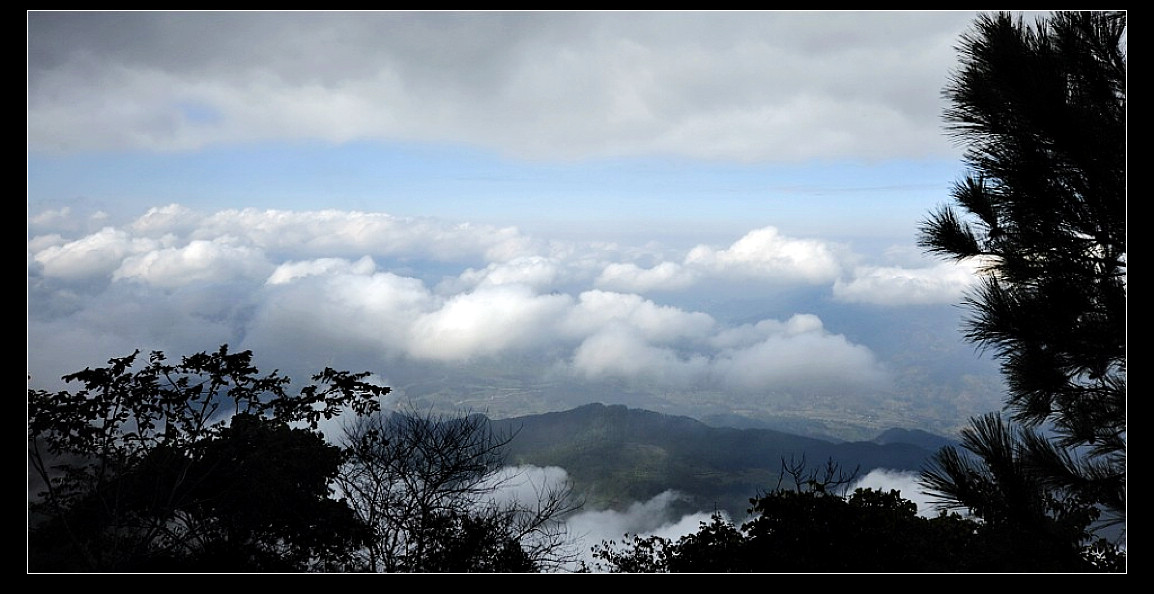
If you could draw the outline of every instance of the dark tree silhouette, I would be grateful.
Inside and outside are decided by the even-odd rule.
[[[984,571],[993,565],[983,546],[977,523],[954,514],[927,519],[916,515],[916,505],[900,497],[900,493],[858,489],[847,496],[809,486],[801,489],[782,489],[751,500],[753,518],[738,526],[716,513],[708,523],[702,522],[698,531],[675,540],[654,536],[646,538],[635,537],[621,546],[609,541],[593,548],[599,569],[615,572],[757,572],[761,573],[834,572],[866,573],[887,572],[935,572]]]
[[[644,572],[874,573],[969,572],[1081,572],[1119,571],[1119,559],[1113,550],[1096,550],[1091,553],[1065,543],[1027,541],[1018,530],[1009,539],[1001,526],[979,522],[951,512],[928,518],[917,515],[917,505],[901,497],[900,492],[859,489],[845,496],[812,487],[800,489],[783,489],[751,500],[753,518],[738,526],[716,513],[708,523],[702,522],[697,532],[673,540],[657,536],[635,537],[621,545],[609,541],[593,548],[597,569],[623,573]]]
[[[970,451],[984,459],[985,469],[976,469],[955,451],[939,456],[939,469],[926,482],[953,502],[981,513],[1023,512],[1016,482],[1031,482],[1045,488],[1034,508],[1058,501],[1104,509],[1110,522],[1125,522],[1126,380],[1126,12],[1056,12],[1031,26],[1007,13],[981,16],[961,41],[962,64],[943,93],[951,103],[945,115],[951,130],[966,147],[965,160],[973,173],[953,188],[954,206],[941,207],[921,226],[920,242],[929,252],[959,260],[980,259],[984,266],[981,286],[966,299],[972,315],[967,322],[967,338],[999,357],[1008,388],[1007,408],[1012,420],[1032,430],[1002,432],[992,428],[993,420],[975,419],[967,439]],[[997,488],[975,488],[971,476],[998,483]]]
[[[947,447],[937,452],[922,474],[921,484],[947,508],[967,510],[982,520],[977,529],[983,538],[988,556],[987,569],[992,571],[1066,572],[1075,571],[1124,571],[1124,554],[1103,539],[1089,543],[1088,529],[1100,511],[1076,493],[1057,491],[1049,487],[1033,457],[1040,447],[1050,443],[1042,434],[1029,428],[1006,424],[999,414],[992,413],[976,419],[963,431],[961,448]]]
[[[534,485],[534,498],[530,501],[494,498],[504,487],[530,479],[506,468],[506,447],[513,436],[494,433],[486,417],[473,414],[443,415],[411,411],[358,417],[345,423],[342,439],[348,454],[337,481],[338,489],[358,516],[374,533],[370,544],[358,553],[359,562],[370,571],[399,572],[510,572],[539,571],[559,567],[572,558],[562,517],[577,506],[570,498],[569,485]]]
[[[63,379],[83,385],[77,392],[28,390],[30,470],[45,488],[30,500],[29,568],[34,571],[294,571],[341,568],[353,550],[364,545],[368,533],[344,503],[331,498],[330,484],[342,460],[340,449],[327,443],[317,431],[318,422],[348,409],[362,415],[379,409],[379,398],[390,390],[363,381],[367,375],[325,369],[295,395],[286,391],[290,380],[276,374],[259,375],[250,352],[230,353],[224,345],[216,352],[195,354],[171,365],[161,352],[152,352],[147,363],[134,372],[139,352],[110,360],[107,367],[82,370]]]
[[[288,393],[289,379],[276,374],[260,375],[249,351],[231,354],[225,345],[216,352],[191,355],[172,365],[157,351],[137,370],[139,352],[64,377],[83,388],[55,393],[28,389],[30,475],[42,488],[30,493],[29,569],[36,572],[83,571],[119,572],[168,571],[256,572],[345,571],[493,572],[540,571],[570,560],[562,516],[574,508],[566,485],[539,485],[536,500],[498,500],[495,495],[517,477],[504,469],[504,449],[509,437],[495,435],[483,415],[444,416],[380,413],[380,400],[390,389],[366,382],[367,375],[326,369],[295,394]],[[319,421],[352,412],[341,443],[331,443],[318,431]]]

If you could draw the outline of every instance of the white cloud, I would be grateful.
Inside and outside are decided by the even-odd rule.
[[[785,322],[774,320],[763,320],[753,324],[747,324],[723,330],[710,339],[710,343],[716,347],[724,349],[736,349],[747,348],[775,336],[783,336],[788,337],[809,334],[822,334],[824,330],[823,324],[817,316],[810,314],[796,314]]]
[[[29,225],[35,226],[38,225],[50,226],[59,222],[70,219],[72,213],[71,208],[66,206],[59,209],[50,209],[42,212],[29,218]]]
[[[202,215],[188,207],[175,203],[160,207],[153,207],[130,224],[129,228],[137,234],[148,236],[163,236],[175,234],[185,236],[198,227],[201,221]]]
[[[128,232],[110,227],[106,227],[97,232],[77,240],[58,245],[51,245],[35,253],[34,260],[42,266],[43,274],[64,279],[84,279],[106,277],[119,267],[125,258],[137,254],[145,253],[163,247],[161,243],[152,239],[132,237]]]
[[[787,238],[771,226],[749,232],[725,250],[716,250],[708,246],[700,245],[689,252],[685,259],[685,264],[717,276],[736,278],[765,278],[818,283],[833,280],[840,273],[841,267],[833,249],[823,241]]]
[[[542,293],[515,280],[553,277],[554,261],[537,259],[515,260],[462,275],[476,282],[476,287],[444,295],[433,294],[420,280],[376,271],[371,259],[363,258],[354,264],[342,259],[321,259],[284,263],[268,279],[274,286],[249,333],[251,338],[291,331],[297,337],[288,342],[318,345],[340,342],[339,351],[360,346],[388,356],[447,362],[525,352],[565,354],[572,372],[588,380],[614,378],[665,385],[692,385],[706,380],[741,391],[800,386],[813,390],[880,385],[886,376],[867,348],[826,332],[817,316],[799,315],[782,322],[770,320],[738,327],[724,327],[708,314],[661,305],[635,294],[595,290],[583,291],[575,298],[563,293]]]
[[[742,282],[750,281],[795,284],[823,284],[836,279],[852,256],[844,247],[819,240],[791,238],[783,235],[775,227],[764,227],[749,232],[724,249],[698,244],[685,255],[682,263],[664,261],[645,269],[631,262],[607,264],[594,283],[599,287],[614,290],[641,292],[682,290],[709,280],[720,280]]]
[[[764,338],[750,344],[749,328],[739,330],[740,338],[735,334],[723,335],[722,340],[736,345],[720,351],[712,365],[712,372],[719,382],[736,389],[812,393],[831,393],[867,389],[883,389],[888,385],[889,375],[867,347],[852,343],[843,336],[826,332],[817,316],[796,316],[786,323],[760,323],[753,328],[754,332],[765,334]]]
[[[519,284],[539,290],[547,290],[558,280],[561,273],[558,262],[552,258],[534,255],[516,257],[504,262],[493,262],[481,270],[470,268],[461,274],[458,282],[445,284],[446,288],[450,289],[455,286],[474,287],[484,285],[496,285]]]
[[[127,356],[138,348],[144,353],[154,350],[162,350],[174,356],[215,349],[222,344],[238,345],[247,328],[247,314],[262,298],[252,291],[260,283],[220,283],[206,282],[161,289],[148,284],[119,282],[107,283],[98,291],[75,292],[56,286],[48,279],[48,286],[39,288],[34,296],[30,293],[28,328],[29,373],[37,379],[37,384],[58,380],[63,375],[91,366],[104,365],[110,357]],[[259,350],[256,355],[265,361],[279,361],[272,366],[288,366],[292,361],[289,357],[264,359],[265,353]]]
[[[638,329],[616,324],[612,324],[600,330],[582,342],[574,352],[572,363],[573,370],[582,377],[589,379],[626,379],[634,382],[662,386],[686,386],[695,384],[703,378],[707,368],[707,359],[702,356],[683,357],[670,348],[653,345],[645,341]]]
[[[675,491],[665,491],[646,501],[633,502],[623,510],[603,510],[581,511],[569,517],[567,521],[570,534],[580,542],[579,549],[584,553],[578,561],[584,561],[590,569],[595,567],[595,562],[590,552],[591,547],[607,542],[613,542],[620,546],[634,536],[648,537],[653,536],[676,540],[685,535],[696,533],[701,523],[710,521],[712,513],[706,512],[684,515],[673,513],[672,506],[683,497]]]
[[[607,265],[596,280],[596,286],[612,290],[629,291],[645,293],[655,291],[686,289],[698,280],[694,271],[673,262],[663,262],[645,270],[633,263],[612,263]]]
[[[918,473],[898,471],[879,468],[872,470],[849,488],[849,493],[858,488],[867,488],[887,492],[893,490],[900,490],[901,497],[912,502],[917,505],[918,515],[929,518],[935,517],[939,512],[933,505],[934,499],[923,492],[923,488],[918,483],[920,475]]]
[[[592,290],[581,293],[576,305],[560,322],[561,328],[569,336],[589,336],[606,327],[626,327],[631,329],[646,341],[667,343],[684,338],[701,338],[713,328],[715,321],[707,314],[699,312],[686,312],[675,307],[659,305],[638,295]]]
[[[549,357],[578,377],[597,380],[612,378],[670,386],[708,382],[743,392],[802,385],[814,390],[880,384],[885,375],[867,348],[825,331],[819,318],[809,314],[739,326],[724,326],[709,314],[661,304],[635,293],[590,289],[573,294],[552,289],[558,281],[604,283],[618,268],[604,267],[600,279],[582,276],[607,250],[543,244],[526,236],[489,227],[406,220],[375,212],[231,210],[202,215],[176,204],[151,210],[122,229],[108,228],[73,242],[50,235],[29,240],[30,262],[47,278],[101,277],[115,281],[137,281],[166,291],[184,287],[207,294],[237,280],[249,284],[249,294],[229,301],[251,304],[230,334],[282,355],[288,347],[321,354],[367,352],[383,357],[449,363],[528,352]],[[653,278],[675,278],[692,264],[697,275],[781,274],[807,284],[837,266],[832,252],[821,243],[785,238],[769,227],[753,231],[722,251],[700,246],[689,253],[686,266],[655,264]],[[382,269],[372,254],[400,254],[447,262],[457,258],[491,258],[484,267],[467,269],[430,290],[424,280]],[[544,250],[552,255],[523,254],[506,259],[492,255],[507,243]],[[214,315],[240,316],[242,309]]]
[[[330,354],[366,352],[381,358],[407,354],[409,347],[409,337],[414,320],[435,310],[438,301],[419,280],[385,272],[365,274],[350,267],[333,267],[324,274],[297,276],[290,281],[268,286],[248,329],[246,340],[261,352],[269,352],[274,359],[283,352],[288,359],[326,358]]]
[[[481,488],[492,490],[487,494],[490,501],[499,504],[511,502],[518,502],[529,508],[538,503],[544,494],[565,489],[570,480],[566,470],[557,466],[542,467],[527,465],[506,466],[489,475]]]
[[[979,266],[976,262],[966,261],[960,263],[946,262],[924,268],[912,268],[865,266],[856,268],[850,280],[838,279],[833,286],[833,294],[836,300],[851,303],[868,303],[886,305],[938,304],[959,303],[967,290],[973,286],[977,280],[976,272]]]
[[[338,274],[369,275],[376,271],[376,266],[371,257],[365,256],[355,262],[339,258],[321,258],[304,261],[291,261],[278,265],[271,275],[267,279],[266,283],[272,285],[288,283],[296,279],[308,276]]]
[[[524,285],[500,285],[480,288],[474,292],[455,295],[444,302],[438,309],[429,312],[416,319],[409,330],[410,354],[416,358],[449,361],[465,360],[478,356],[492,355],[548,343],[550,338],[549,329],[572,301],[567,295],[537,295]]]
[[[30,260],[34,259],[33,256],[50,248],[58,248],[68,242],[59,234],[54,233],[52,234],[35,236],[28,240],[27,249]]]
[[[112,274],[112,280],[131,279],[146,282],[155,286],[168,288],[190,284],[210,282],[224,282],[232,280],[250,280],[267,276],[272,267],[260,250],[248,246],[238,245],[230,238],[225,237],[210,241],[194,240],[182,247],[169,247],[134,255],[128,256]]]
[[[894,361],[878,359],[869,338],[851,340],[842,327],[827,328],[822,315],[798,313],[812,306],[836,307],[807,301],[821,288],[808,289],[803,301],[779,296],[798,286],[781,280],[759,284],[752,308],[735,312],[715,307],[727,299],[749,300],[751,279],[740,282],[720,265],[761,267],[755,247],[806,255],[783,266],[805,270],[808,255],[818,262],[836,261],[840,252],[797,241],[762,227],[724,249],[710,249],[715,269],[696,263],[697,282],[677,291],[668,283],[660,299],[635,292],[597,288],[611,258],[648,262],[652,270],[669,270],[673,279],[690,265],[664,266],[660,246],[633,247],[607,244],[547,243],[514,231],[495,238],[489,233],[502,228],[400,218],[364,212],[232,210],[203,214],[170,204],[119,228],[109,227],[72,241],[52,234],[29,238],[30,345],[40,352],[69,351],[54,336],[86,341],[98,362],[110,354],[100,345],[139,346],[181,353],[212,349],[223,343],[252,350],[276,366],[311,372],[324,366],[416,373],[409,370],[463,369],[480,361],[493,370],[517,369],[527,381],[563,381],[575,388],[608,380],[659,391],[707,389],[745,400],[752,396],[884,393],[891,388]],[[532,248],[510,258],[494,257],[494,247],[506,244]],[[799,272],[792,282],[812,286]],[[48,376],[76,371],[65,367]],[[50,361],[35,365],[39,375]]]
[[[29,196],[28,235],[58,235],[72,237],[85,234],[90,234],[110,226],[109,215],[102,210],[95,209],[84,200],[80,199],[69,201],[71,205],[57,208],[42,208],[32,204],[42,202]]]
[[[596,329],[574,350],[571,364],[573,373],[588,379],[622,379],[666,387],[688,387],[709,385],[743,393],[772,392],[834,393],[849,390],[880,390],[888,387],[890,375],[867,347],[852,343],[843,336],[826,332],[819,317],[811,315],[796,315],[785,322],[770,320],[738,327],[718,328],[711,317],[671,309],[671,319],[648,326],[629,323],[631,318],[607,316],[588,326]],[[669,323],[678,318],[683,323]]]
[[[524,255],[532,255],[536,249],[531,240],[512,227],[498,227],[465,223],[454,224],[436,220],[398,217],[384,213],[329,210],[303,211],[245,209],[220,211],[205,218],[194,234],[197,238],[228,236],[242,238],[263,250],[304,257],[319,256],[360,257],[366,255],[431,258],[450,261],[479,259],[502,262]]]

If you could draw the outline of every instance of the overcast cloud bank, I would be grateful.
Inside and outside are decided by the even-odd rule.
[[[954,155],[954,150],[937,136],[940,103],[934,94],[954,57],[955,36],[973,16],[966,12],[577,12],[371,12],[193,13],[144,12],[131,17],[99,12],[36,12],[29,14],[29,148],[38,151],[118,150],[181,151],[228,143],[317,139],[335,143],[369,139],[448,141],[491,147],[517,157],[559,159],[660,154],[744,161],[853,157],[869,153],[875,159]],[[130,28],[133,43],[120,41]]]

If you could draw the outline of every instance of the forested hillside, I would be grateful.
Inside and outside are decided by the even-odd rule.
[[[650,498],[670,488],[686,495],[686,511],[721,509],[741,518],[749,507],[749,499],[758,493],[775,489],[782,477],[782,463],[806,461],[809,467],[825,466],[831,460],[848,474],[858,468],[861,475],[875,468],[918,471],[935,449],[892,440],[887,443],[865,442],[836,443],[767,429],[740,429],[709,426],[692,418],[668,415],[617,405],[589,404],[572,410],[493,421],[495,431],[516,433],[509,445],[509,461],[513,463],[563,467],[570,475],[576,493],[585,495],[588,507],[618,507]]]

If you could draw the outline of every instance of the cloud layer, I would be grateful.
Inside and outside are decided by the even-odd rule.
[[[954,58],[953,43],[974,15],[964,12],[725,12],[712,13],[490,12],[155,13],[35,12],[29,14],[28,148],[38,151],[117,150],[188,150],[223,143],[316,139],[333,143],[370,139],[445,142],[484,146],[522,157],[555,159],[660,154],[716,159],[797,161],[814,157],[879,159],[954,155],[939,131],[940,98],[937,93]]]
[[[812,239],[785,237],[772,227],[754,229],[727,245],[697,245],[673,261],[656,261],[646,250],[605,249],[604,244],[544,241],[510,228],[399,218],[380,213],[325,211],[302,212],[252,209],[201,213],[176,204],[153,209],[122,226],[105,226],[91,233],[68,231],[85,227],[64,211],[38,213],[29,220],[30,366],[43,375],[49,365],[92,363],[58,356],[85,347],[84,357],[112,355],[96,347],[111,344],[204,350],[224,341],[274,355],[311,361],[345,355],[376,366],[404,361],[452,365],[533,357],[541,372],[573,379],[683,388],[702,386],[744,393],[799,390],[833,393],[839,390],[885,389],[894,370],[868,347],[830,329],[811,311],[780,311],[776,316],[735,323],[710,312],[678,305],[677,296],[736,287],[771,294],[802,286],[827,293],[827,299],[890,305],[957,302],[972,276],[966,268],[931,266],[919,268],[852,266],[861,259],[847,248]]]

